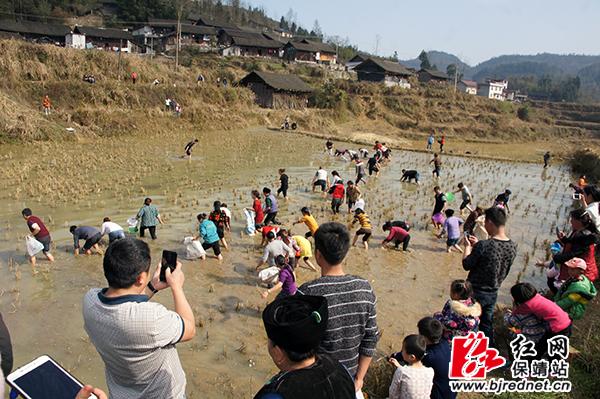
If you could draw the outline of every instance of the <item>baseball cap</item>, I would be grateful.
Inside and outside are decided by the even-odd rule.
[[[587,268],[587,264],[583,259],[579,258],[573,258],[566,262],[565,261],[565,265],[570,268],[578,268],[584,270],[588,269]]]

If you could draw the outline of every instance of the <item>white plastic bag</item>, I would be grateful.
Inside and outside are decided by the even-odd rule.
[[[273,266],[262,270],[258,273],[258,278],[261,283],[266,285],[269,284],[277,284],[280,270],[277,266]]]
[[[250,235],[254,235],[256,231],[255,224],[255,212],[248,209],[244,209],[243,214],[244,212],[244,216],[246,219],[247,226],[246,227],[245,232]]]
[[[202,258],[206,257],[206,253],[200,242],[197,240],[193,240],[193,237],[185,237],[183,242],[186,247],[185,250],[186,255],[186,259],[191,260]]]
[[[44,245],[40,242],[30,235],[29,234],[26,238],[26,246],[27,252],[29,256],[33,256],[35,255],[44,249]]]

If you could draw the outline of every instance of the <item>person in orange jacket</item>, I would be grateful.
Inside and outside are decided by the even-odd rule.
[[[51,103],[48,95],[45,95],[42,101],[42,103],[43,111],[45,115],[49,115],[50,113]]]

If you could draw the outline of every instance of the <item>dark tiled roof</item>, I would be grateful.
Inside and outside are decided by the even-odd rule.
[[[270,87],[276,90],[303,93],[308,93],[314,91],[311,87],[296,75],[272,73],[272,72],[255,71],[244,77],[240,82],[240,84],[245,85],[250,82],[258,80],[261,81]]]
[[[86,35],[86,37],[91,37],[109,39],[119,39],[132,41],[133,39],[132,33],[125,31],[117,29],[103,28],[90,27],[82,26],[76,26],[73,31],[75,33],[80,33]]]
[[[295,48],[297,50],[307,52],[318,52],[331,53],[335,53],[335,50],[329,45],[325,43],[318,42],[312,41],[305,39],[299,41],[289,41],[286,46]]]
[[[268,39],[277,41],[283,44],[286,44],[288,40],[284,38],[278,34],[277,33],[263,32],[262,35],[266,37]]]
[[[442,79],[450,79],[448,75],[445,73],[444,72],[430,69],[422,69],[418,72],[420,73],[423,72],[427,73],[433,77],[435,78]]]
[[[234,45],[248,47],[255,47],[277,49],[282,47],[284,44],[278,41],[269,39],[262,34],[257,32],[252,32],[244,30],[234,29],[222,29],[221,33],[222,32],[228,35],[232,40]]]
[[[232,37],[233,45],[241,46],[246,47],[256,47],[274,49],[278,49],[282,47],[282,43],[277,41],[268,39],[262,36],[263,35],[259,35],[255,37],[244,37],[236,36]]]
[[[216,35],[216,29],[212,27],[208,26],[204,26],[187,24],[181,23],[181,32],[184,33],[202,35]],[[177,20],[153,19],[149,19],[147,25],[151,27],[164,28],[170,28],[176,31],[177,27]]]
[[[408,76],[413,75],[413,72],[409,70],[400,63],[376,58],[368,58],[360,64],[353,69],[360,72],[362,66],[366,66],[371,63],[376,65],[380,68],[387,72],[395,75]]]
[[[17,22],[9,20],[0,20],[0,31],[19,33],[34,34],[45,36],[66,36],[71,30],[68,26],[56,24],[46,24],[38,22],[26,21],[21,21]]]

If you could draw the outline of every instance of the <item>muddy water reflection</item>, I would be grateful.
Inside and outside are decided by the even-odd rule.
[[[310,205],[320,223],[330,219],[329,202],[310,192],[309,183],[317,166],[339,170],[343,178],[355,178],[352,164],[323,155],[323,141],[259,129],[204,135],[192,162],[177,159],[179,148],[188,136],[181,134],[148,140],[138,146],[153,160],[141,173],[133,163],[122,162],[96,175],[98,185],[115,188],[96,194],[84,194],[63,203],[45,204],[43,199],[9,200],[4,192],[0,214],[0,256],[4,278],[0,298],[2,312],[13,336],[16,366],[42,353],[53,356],[84,381],[105,387],[102,363],[82,327],[81,298],[89,288],[105,285],[100,256],[75,258],[67,252],[71,246],[67,226],[73,223],[99,225],[105,215],[125,226],[125,219],[135,214],[145,195],[152,196],[168,223],[158,229],[159,240],[150,244],[156,259],[163,248],[174,249],[183,255],[182,238],[195,231],[195,213],[210,210],[210,204],[217,199],[227,203],[233,214],[233,231],[229,239],[232,249],[225,253],[225,261],[185,262],[186,282],[185,289],[200,327],[194,341],[179,346],[179,353],[187,374],[189,398],[251,397],[276,369],[268,356],[259,313],[266,303],[260,298],[253,271],[259,253],[258,239],[240,235],[243,228],[242,208],[250,205],[249,190],[274,185],[279,167],[285,167],[290,178],[290,201],[282,204],[279,218],[287,225],[297,218],[300,206]],[[422,316],[441,309],[447,297],[450,280],[463,277],[459,254],[446,255],[444,241],[434,237],[427,224],[432,206],[432,189],[436,183],[430,176],[429,155],[394,151],[392,164],[383,171],[380,179],[371,179],[363,189],[367,207],[375,228],[369,252],[353,247],[346,262],[347,271],[370,279],[378,297],[378,319],[383,335],[378,348],[381,353],[398,348],[403,336],[414,331],[416,322]],[[447,156],[438,182],[444,191],[452,191],[461,180],[470,187],[477,203],[488,206],[496,195],[508,187],[513,191],[509,235],[519,243],[519,255],[502,290],[500,301],[508,302],[507,289],[518,278],[535,282],[542,288],[545,280],[533,265],[535,258],[545,256],[545,242],[556,225],[563,226],[566,221],[568,170],[555,166],[543,174],[540,166],[467,159]],[[38,273],[34,275],[25,258],[23,237],[28,231],[18,212],[27,205],[49,223],[56,244],[54,265],[39,261]],[[393,218],[409,219],[414,225],[411,254],[381,250],[377,244],[385,237],[380,228],[384,221]],[[402,168],[420,170],[423,182],[421,186],[398,183]],[[138,138],[128,139],[122,147],[99,140],[96,145],[110,144],[114,157],[130,157],[130,147]],[[32,147],[1,149],[12,153],[10,163],[25,159]],[[83,143],[65,148],[67,152],[83,154],[94,149]],[[116,183],[122,175],[139,175],[139,179],[124,188]],[[155,299],[172,308],[170,292],[164,291]],[[300,269],[299,283],[315,278],[315,273]],[[45,172],[49,179],[57,178],[51,169]],[[350,219],[344,214],[337,219],[346,224]],[[298,234],[306,231],[303,226],[294,228]]]

